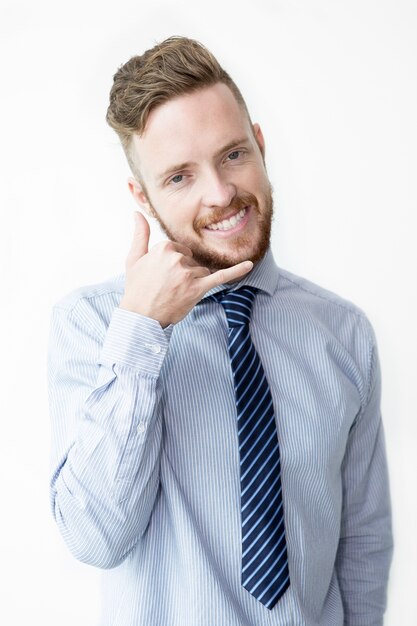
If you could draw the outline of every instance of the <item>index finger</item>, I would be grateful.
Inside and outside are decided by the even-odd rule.
[[[172,248],[178,252],[179,252],[185,256],[192,257],[193,257],[193,253],[191,249],[187,246],[178,242],[174,241],[170,241]]]
[[[253,262],[248,260],[247,260],[228,268],[221,269],[205,277],[198,279],[200,281],[200,285],[204,293],[217,286],[242,277],[250,271],[253,267]]]

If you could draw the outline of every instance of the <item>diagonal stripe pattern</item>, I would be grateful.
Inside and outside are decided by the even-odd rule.
[[[257,288],[245,286],[235,291],[225,290],[204,298],[219,303],[223,306],[229,327],[228,338],[228,347],[233,375],[237,410],[237,422],[240,464],[242,544],[242,565],[241,580],[243,587],[269,609],[273,607],[290,585],[285,532],[281,480],[280,458],[272,398],[262,365],[251,339],[249,326],[252,307]]]

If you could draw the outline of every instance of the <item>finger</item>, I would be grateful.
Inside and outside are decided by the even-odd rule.
[[[206,277],[201,278],[200,284],[204,293],[212,288],[227,282],[240,278],[248,273],[253,267],[253,261],[244,261],[229,268],[222,269],[215,272]]]
[[[209,276],[211,273],[209,269],[205,267],[197,265],[197,266],[192,268],[190,272],[192,277],[194,278],[198,278],[205,277]]]
[[[182,255],[181,262],[182,260],[182,265],[185,267],[203,267],[205,266],[201,266],[193,257],[187,256]]]
[[[184,255],[188,258],[193,256],[192,250],[190,248],[183,244],[176,242],[171,241],[170,243],[172,249]]]
[[[126,267],[128,268],[132,267],[134,263],[148,252],[150,233],[150,226],[143,214],[138,211],[134,211],[134,217],[135,223],[133,239],[126,261]]]

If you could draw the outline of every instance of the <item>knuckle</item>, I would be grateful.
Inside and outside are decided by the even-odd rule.
[[[184,256],[183,254],[178,252],[177,254],[179,255],[178,257],[178,261],[182,267],[187,268],[191,267],[190,266],[188,262],[188,257]]]
[[[167,249],[167,242],[165,241],[160,241],[155,244],[151,250],[153,253],[159,255],[164,254]]]
[[[175,250],[174,244],[173,242],[169,240],[164,240],[166,241],[161,242],[161,246],[163,250],[167,251],[171,251]]]
[[[183,278],[184,279],[188,281],[193,277],[193,274],[191,269],[184,269],[182,274]]]
[[[226,282],[226,274],[224,270],[222,269],[218,271],[218,278],[220,283]]]
[[[182,265],[184,256],[180,253],[175,251],[175,252],[172,253],[171,258],[171,262],[173,267],[180,266]]]
[[[201,288],[197,285],[196,281],[193,281],[187,288],[187,296],[191,299],[189,300],[193,300],[196,302],[200,300],[201,298]]]

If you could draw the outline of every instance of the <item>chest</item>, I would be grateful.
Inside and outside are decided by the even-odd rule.
[[[338,473],[344,453],[349,430],[360,408],[360,401],[356,379],[360,374],[349,354],[332,334],[316,328],[298,328],[296,320],[269,319],[258,320],[251,330],[252,339],[261,360],[273,399],[283,472],[302,472],[307,467],[322,475]],[[220,317],[197,322],[191,319],[175,327],[161,377],[161,410],[163,414],[165,452],[185,471],[199,463],[214,473],[223,462],[238,468],[238,451],[236,421],[236,411],[232,372],[227,347],[227,327]]]

